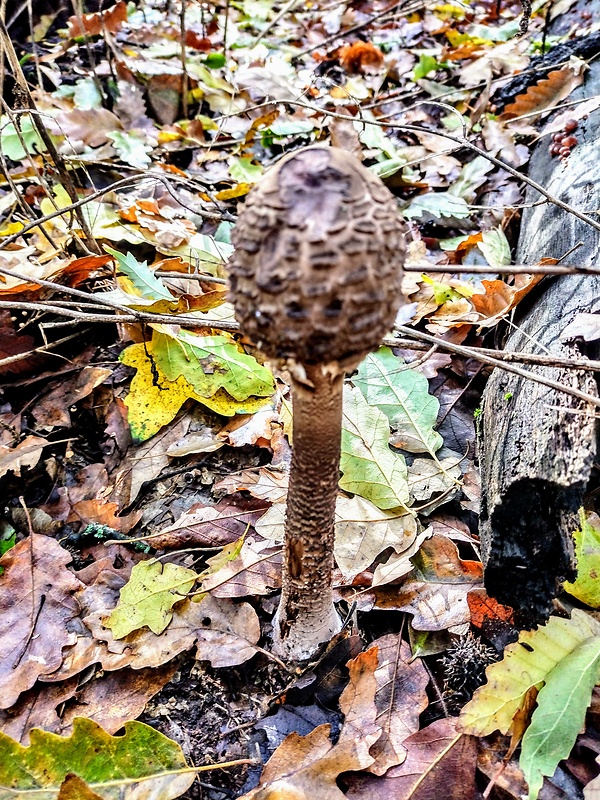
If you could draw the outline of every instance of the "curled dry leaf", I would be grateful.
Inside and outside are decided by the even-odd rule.
[[[39,460],[43,449],[49,444],[46,439],[32,435],[29,435],[14,448],[4,445],[0,447],[0,477],[11,471],[17,476],[21,476],[21,469],[35,466]]]
[[[350,681],[340,698],[340,708],[346,718],[337,744],[333,745],[329,737],[329,725],[320,725],[304,738],[295,733],[290,734],[275,752],[264,769],[258,787],[245,795],[241,800],[323,800],[343,800],[344,795],[335,783],[340,773],[363,769],[374,762],[368,750],[377,740],[382,730],[375,720],[377,712],[374,701],[376,686],[374,672],[377,666],[377,652],[375,647],[349,662]]]
[[[560,69],[549,72],[547,78],[542,80],[517,97],[514,102],[506,106],[500,117],[501,121],[511,120],[521,116],[549,110],[568,97],[575,88],[582,84],[585,63],[576,57],[572,57],[570,63]]]

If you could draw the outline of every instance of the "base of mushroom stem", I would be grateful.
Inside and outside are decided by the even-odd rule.
[[[282,604],[280,604],[273,620],[273,633],[272,652],[284,661],[304,661],[313,657],[322,645],[328,642],[342,630],[343,625],[340,617],[332,604],[329,611],[325,615],[297,621],[290,626],[284,639],[281,635],[281,618]]]

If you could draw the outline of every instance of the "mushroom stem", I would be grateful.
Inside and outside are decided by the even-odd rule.
[[[293,420],[293,451],[287,502],[282,597],[274,622],[274,649],[281,656],[294,660],[301,660],[311,657],[319,647],[341,629],[341,622],[333,604],[332,581],[335,508],[338,491],[341,438],[343,374],[320,364],[305,366],[307,383],[292,380]]]

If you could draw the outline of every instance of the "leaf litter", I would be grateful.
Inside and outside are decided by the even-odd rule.
[[[504,79],[526,69],[541,46],[548,3],[536,3],[528,34],[517,39],[519,3],[386,8],[385,3],[300,7],[247,1],[222,7],[115,6],[64,17],[53,10],[31,33],[17,17],[12,41],[27,50],[36,103],[59,154],[78,166],[74,196],[44,169],[53,158],[29,114],[3,115],[0,142],[11,182],[0,190],[1,296],[15,306],[2,318],[0,440],[5,509],[0,528],[2,633],[0,785],[17,798],[39,790],[59,798],[133,796],[151,777],[155,798],[180,797],[195,778],[187,766],[262,759],[209,773],[197,789],[210,800],[243,797],[432,797],[477,797],[484,775],[512,797],[544,795],[557,768],[582,787],[585,758],[573,751],[597,676],[596,514],[583,516],[575,541],[581,572],[567,590],[586,608],[517,638],[510,611],[484,595],[477,542],[478,475],[473,461],[474,415],[484,378],[466,359],[387,346],[367,358],[348,382],[336,531],[336,592],[347,626],[318,661],[298,675],[269,655],[269,632],[280,580],[291,423],[285,373],[274,375],[259,353],[236,335],[223,281],[237,205],[278,155],[331,136],[355,152],[393,189],[410,224],[409,261],[424,269],[406,276],[405,323],[459,342],[475,343],[502,323],[542,278],[535,271],[504,278],[516,232],[514,208],[524,197],[519,179],[444,136],[458,133],[512,167],[524,168],[535,139],[578,124],[598,108],[593,99],[562,109],[585,74],[578,58],[557,66],[494,106]],[[452,692],[443,653],[464,652],[465,701],[482,673],[466,634],[469,629],[496,648],[497,662],[458,720],[448,714]],[[522,735],[521,767],[512,754],[501,777],[489,733]],[[25,785],[15,772],[43,757],[51,767]],[[531,690],[539,691],[534,713],[522,711]],[[86,747],[112,756],[85,763]],[[574,21],[575,36],[589,32],[584,16]],[[99,251],[79,253],[89,233]],[[68,775],[52,766],[69,753]],[[599,735],[590,712],[587,741]],[[85,292],[76,308],[68,288]],[[525,658],[527,677],[510,665]]]

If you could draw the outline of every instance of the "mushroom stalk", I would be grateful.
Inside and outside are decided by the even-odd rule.
[[[306,376],[311,385],[292,380],[293,422],[294,439],[288,496],[295,498],[295,502],[288,503],[286,513],[282,598],[274,623],[274,648],[280,655],[298,660],[309,658],[320,644],[328,640],[341,629],[341,621],[333,606],[332,580],[335,510],[338,491],[341,438],[343,374],[330,372],[323,364],[306,367]]]
[[[368,353],[378,348],[382,336],[389,331],[402,300],[401,283],[404,258],[404,227],[395,199],[381,181],[352,155],[336,148],[319,145],[288,154],[251,190],[232,236],[235,250],[230,263],[230,292],[241,331],[259,345],[269,358],[288,367],[292,377],[294,443],[287,503],[282,599],[274,621],[274,650],[293,661],[309,658],[342,627],[332,597],[333,539],[341,444],[343,374],[352,371]]]

